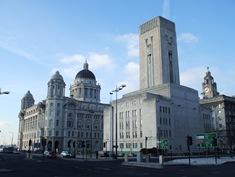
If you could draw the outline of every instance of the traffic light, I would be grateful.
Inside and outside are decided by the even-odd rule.
[[[217,146],[217,138],[215,137],[213,137],[212,144],[214,147]]]
[[[82,147],[85,147],[85,141],[82,141]]]
[[[103,145],[104,149],[106,146],[106,142],[104,142]]]
[[[193,144],[192,138],[193,137],[188,135],[187,138],[187,145],[189,146]]]
[[[90,144],[89,143],[85,144],[88,146],[85,147],[89,148],[90,146]]]
[[[29,142],[29,146],[33,145],[32,144],[32,140],[30,138]]]
[[[71,146],[70,142],[71,144],[71,141],[69,141],[68,144],[68,148],[72,147]]]

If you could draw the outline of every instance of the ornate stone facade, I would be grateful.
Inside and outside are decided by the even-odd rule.
[[[100,85],[96,83],[95,75],[89,70],[87,61],[83,69],[75,76],[74,84],[70,86],[70,97],[65,97],[65,83],[62,77],[58,71],[52,76],[48,83],[47,98],[37,104],[34,103],[33,95],[29,91],[23,98],[21,104],[21,108],[19,116],[19,127],[18,146],[20,150],[33,150],[42,149],[42,138],[46,139],[46,150],[60,152],[63,150],[67,150],[73,153],[82,152],[84,148],[82,146],[82,141],[84,141],[88,152],[93,152],[101,150],[103,146],[103,109],[109,105],[100,103]],[[32,146],[29,148],[29,140],[32,140]]]

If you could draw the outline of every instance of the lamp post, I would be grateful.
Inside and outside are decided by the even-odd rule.
[[[115,120],[115,124],[116,122],[115,127],[115,142],[116,140],[115,147],[115,159],[117,159],[117,151],[118,145],[117,138],[118,140],[117,135],[117,93],[125,87],[127,86],[125,84],[121,84],[123,85],[117,86],[115,90],[112,90],[112,93],[114,93],[115,91],[116,95],[116,105]]]
[[[0,95],[5,94],[9,94],[11,92],[7,91],[1,92],[1,87],[0,89]]]
[[[111,111],[111,115],[110,113],[111,117],[110,126],[111,127],[110,132],[110,150],[113,156],[113,153],[114,155],[113,150],[114,138],[113,131],[114,133],[113,129],[114,131],[113,123],[114,125],[113,121],[114,123],[113,115],[113,111],[112,100],[112,96],[113,92],[110,92],[110,99]]]
[[[12,148],[13,146],[13,138],[14,132],[8,132],[12,134],[11,143]]]
[[[161,155],[161,150],[160,143],[161,145],[160,134],[160,125],[158,125],[158,145],[159,155]]]

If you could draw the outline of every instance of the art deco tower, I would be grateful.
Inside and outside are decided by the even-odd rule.
[[[175,24],[172,22],[162,17],[159,16],[151,20],[140,26],[139,42],[140,54],[140,89],[150,88],[154,86],[163,84],[167,83],[180,84],[179,72],[178,61],[177,44],[176,39]]]

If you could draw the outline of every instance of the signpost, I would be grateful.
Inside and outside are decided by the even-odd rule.
[[[217,134],[215,133],[198,133],[200,134],[196,134],[196,144],[198,148],[208,148],[213,147],[213,139],[217,137]]]
[[[168,144],[168,139],[161,139],[160,142],[160,149],[168,149],[169,143]]]
[[[201,134],[197,134],[196,137],[196,144],[198,148],[211,148],[213,147],[214,148],[215,160],[216,165],[217,163],[217,133],[199,133]]]

